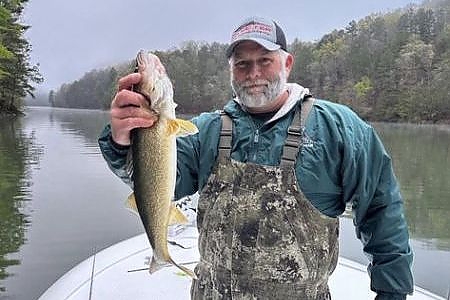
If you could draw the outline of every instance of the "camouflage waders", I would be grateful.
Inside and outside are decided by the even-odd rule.
[[[191,291],[192,299],[318,299],[330,299],[327,280],[337,264],[338,250],[338,220],[324,215],[311,205],[297,186],[294,168],[297,153],[302,146],[303,126],[293,127],[303,123],[299,119],[305,120],[313,100],[304,101],[303,107],[301,115],[297,112],[293,124],[290,128],[283,152],[282,162],[280,166],[267,166],[250,163],[243,163],[230,159],[232,121],[226,116],[222,116],[222,129],[217,162],[207,184],[201,193],[198,205],[199,250],[201,258],[195,270],[199,280],[194,281]]]

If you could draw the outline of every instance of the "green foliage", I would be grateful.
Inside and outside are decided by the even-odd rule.
[[[367,96],[367,95],[373,88],[371,80],[367,76],[363,76],[360,81],[355,84],[354,87],[357,96],[361,98],[363,98]]]
[[[450,105],[448,98],[450,91],[450,69],[449,65],[450,49],[450,0],[436,0],[426,2],[420,6],[412,6],[382,15],[376,14],[370,15],[358,21],[351,21],[345,29],[332,31],[317,42],[302,42],[296,39],[289,46],[289,51],[294,57],[295,63],[290,76],[290,82],[297,82],[310,89],[315,96],[349,105],[366,119],[387,121],[434,122],[450,122]],[[227,45],[216,43],[211,44],[188,41],[177,48],[166,51],[157,51],[174,84],[175,100],[179,105],[179,112],[197,112],[220,108],[231,96],[231,90],[229,86],[229,67],[224,54]],[[85,74],[81,79],[61,86],[52,97],[56,106],[108,109],[115,92],[115,83],[118,78],[132,70],[129,62],[102,70],[95,70]]]
[[[23,36],[28,27],[19,23],[19,19],[24,7],[28,0],[12,0],[8,1],[0,1],[0,112],[19,113],[23,100],[26,95],[33,95],[34,88],[31,83],[40,83],[43,79],[39,73],[38,66],[32,66],[29,62],[29,54],[31,50],[31,46]]]
[[[428,1],[426,6],[410,7],[383,15],[371,15],[359,21],[353,21],[342,31],[334,31],[326,35],[317,43],[313,45],[314,59],[310,60],[310,52],[306,50],[306,58],[311,62],[300,71],[294,68],[290,81],[305,82],[317,97],[326,98],[349,105],[368,119],[390,121],[431,122],[450,122],[448,97],[449,93],[448,55],[450,48],[450,0]],[[293,52],[297,61],[302,61],[302,51]],[[300,48],[296,40],[294,48]]]

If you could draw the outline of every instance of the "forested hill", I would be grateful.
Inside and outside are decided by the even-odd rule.
[[[317,42],[303,42],[297,39],[289,45],[289,50],[295,57],[295,65],[290,77],[290,82],[297,82],[311,90],[316,97],[346,104],[369,120],[421,122],[450,122],[450,0],[437,0],[385,14],[375,14],[358,21],[351,21],[345,29],[332,31]],[[157,52],[166,67],[175,87],[175,100],[179,104],[178,112],[193,112],[206,111],[221,107],[230,97],[231,93],[229,85],[228,64],[224,54],[226,45],[217,43],[203,43],[188,41],[176,49]],[[131,57],[129,61],[101,70],[93,70],[74,82],[62,85],[56,92],[50,92],[49,99],[55,106],[68,107],[108,109],[113,95],[117,78],[131,70],[133,62]]]

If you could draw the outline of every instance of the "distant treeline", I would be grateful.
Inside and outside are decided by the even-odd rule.
[[[217,43],[208,44],[191,41],[185,43],[178,48],[167,51],[155,51],[166,68],[174,87],[174,98],[178,105],[177,112],[195,112],[209,110],[213,107],[218,108],[231,97],[228,70],[228,63],[225,57],[226,45]],[[134,59],[102,70],[93,70],[87,73],[80,79],[68,84],[64,84],[56,91],[49,91],[49,101],[53,106],[73,108],[109,109],[112,98],[117,90],[116,84],[118,78],[133,71],[135,67]]]
[[[373,14],[357,22],[352,20],[345,29],[332,31],[317,42],[303,42],[296,39],[289,46],[289,50],[295,57],[295,65],[290,77],[290,82],[297,82],[310,89],[316,97],[346,104],[350,106],[368,120],[422,122],[450,122],[450,0],[435,0],[424,3],[420,6],[413,6],[385,14]],[[229,67],[224,54],[226,45],[217,43],[203,43],[188,41],[176,49],[157,52],[166,67],[175,87],[175,100],[179,105],[178,112],[193,112],[206,111],[219,108],[231,98],[228,71]],[[93,70],[74,82],[62,85],[56,92],[50,91],[49,100],[54,106],[67,107],[108,109],[116,88],[116,80],[133,69],[133,63],[130,57],[130,61],[102,70]]]
[[[22,105],[24,97],[28,95],[32,95],[34,88],[31,83],[40,83],[42,78],[38,70],[38,66],[32,66],[29,62],[29,54],[31,50],[31,46],[24,37],[24,32],[30,27],[20,23],[20,18],[22,14],[24,7],[28,0],[0,0],[0,113],[7,113],[18,114]]]

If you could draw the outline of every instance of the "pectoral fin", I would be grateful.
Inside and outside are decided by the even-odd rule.
[[[168,122],[167,131],[168,135],[176,135],[177,137],[191,135],[195,134],[198,132],[198,128],[191,122],[186,120],[179,119],[175,119],[173,120],[169,120]]]
[[[180,224],[187,224],[189,221],[185,215],[183,213],[175,204],[171,203],[169,214],[169,224],[167,225]],[[126,208],[130,210],[132,212],[139,216],[139,214],[134,193],[131,193],[128,197],[125,204]]]
[[[125,203],[125,207],[133,213],[134,213],[139,216],[139,214],[134,193],[131,193],[128,197]]]

